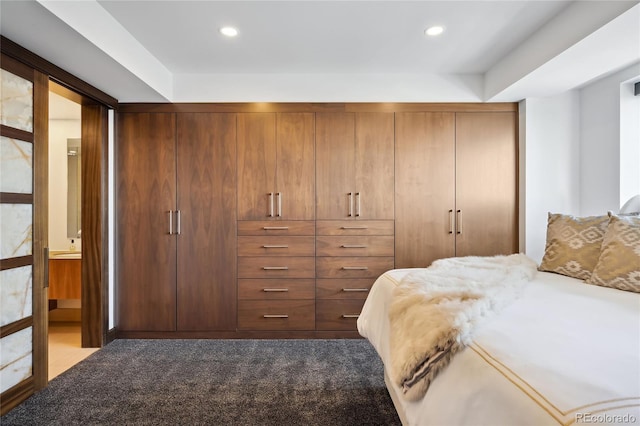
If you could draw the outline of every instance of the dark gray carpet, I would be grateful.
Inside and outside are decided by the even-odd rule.
[[[336,340],[116,340],[49,383],[48,387],[33,396],[0,419],[1,425],[100,425],[104,424],[239,425],[396,425],[400,423],[384,384],[382,365],[374,349],[366,340],[340,339]]]

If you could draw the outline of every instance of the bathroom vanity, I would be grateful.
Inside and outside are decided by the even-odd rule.
[[[52,255],[49,260],[49,299],[81,299],[81,256],[79,252],[75,253],[57,253]]]

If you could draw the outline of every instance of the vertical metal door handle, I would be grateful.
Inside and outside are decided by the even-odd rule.
[[[453,229],[453,210],[451,209],[447,212],[449,212],[449,234],[453,234],[454,230]]]
[[[171,235],[173,235],[173,212],[171,209],[169,212],[168,210],[169,220],[169,230],[168,234]]]
[[[271,192],[267,195],[269,195],[269,212],[268,217],[272,217],[274,216],[274,212],[273,195],[275,195]]]
[[[44,253],[44,271],[43,288],[48,288],[49,286],[49,249],[50,248],[46,247],[43,249]]]
[[[177,234],[180,235],[181,233],[181,211],[179,210],[176,211],[177,217]]]
[[[462,225],[461,214],[461,210],[457,210],[456,213],[456,232],[457,234],[461,234],[462,232]]]
[[[351,193],[348,193],[349,198],[349,202],[348,217],[352,217],[353,215],[353,193],[349,192]]]
[[[281,193],[279,192],[275,195],[277,195],[277,216],[280,217],[281,217],[282,213],[282,207],[281,198],[282,200]]]
[[[360,193],[358,192],[355,193],[356,201],[356,212],[355,216],[358,217],[359,217],[361,212],[360,197]]]

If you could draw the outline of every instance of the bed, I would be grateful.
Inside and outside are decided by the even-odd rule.
[[[416,269],[396,269],[385,273],[373,284],[358,321],[358,332],[371,342],[385,365],[385,382],[403,425],[566,425],[587,423],[598,424],[640,424],[640,294],[587,283],[583,280],[556,273],[537,271],[516,299],[477,329],[470,344],[453,356],[447,366],[438,373],[423,397],[415,401],[408,400],[399,385],[390,379],[389,368],[391,357],[389,310],[395,290],[406,276]],[[640,268],[637,262],[633,267]]]

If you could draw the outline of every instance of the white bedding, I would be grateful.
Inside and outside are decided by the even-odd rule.
[[[479,328],[472,344],[454,357],[449,365],[433,382],[424,398],[415,402],[404,401],[401,391],[387,380],[388,387],[401,418],[406,425],[509,425],[640,424],[640,294],[590,285],[578,280],[550,273],[538,272],[521,297],[500,314]],[[390,271],[382,275],[373,286],[358,320],[358,331],[371,342],[386,365],[390,357],[388,308],[393,290],[409,269]]]

